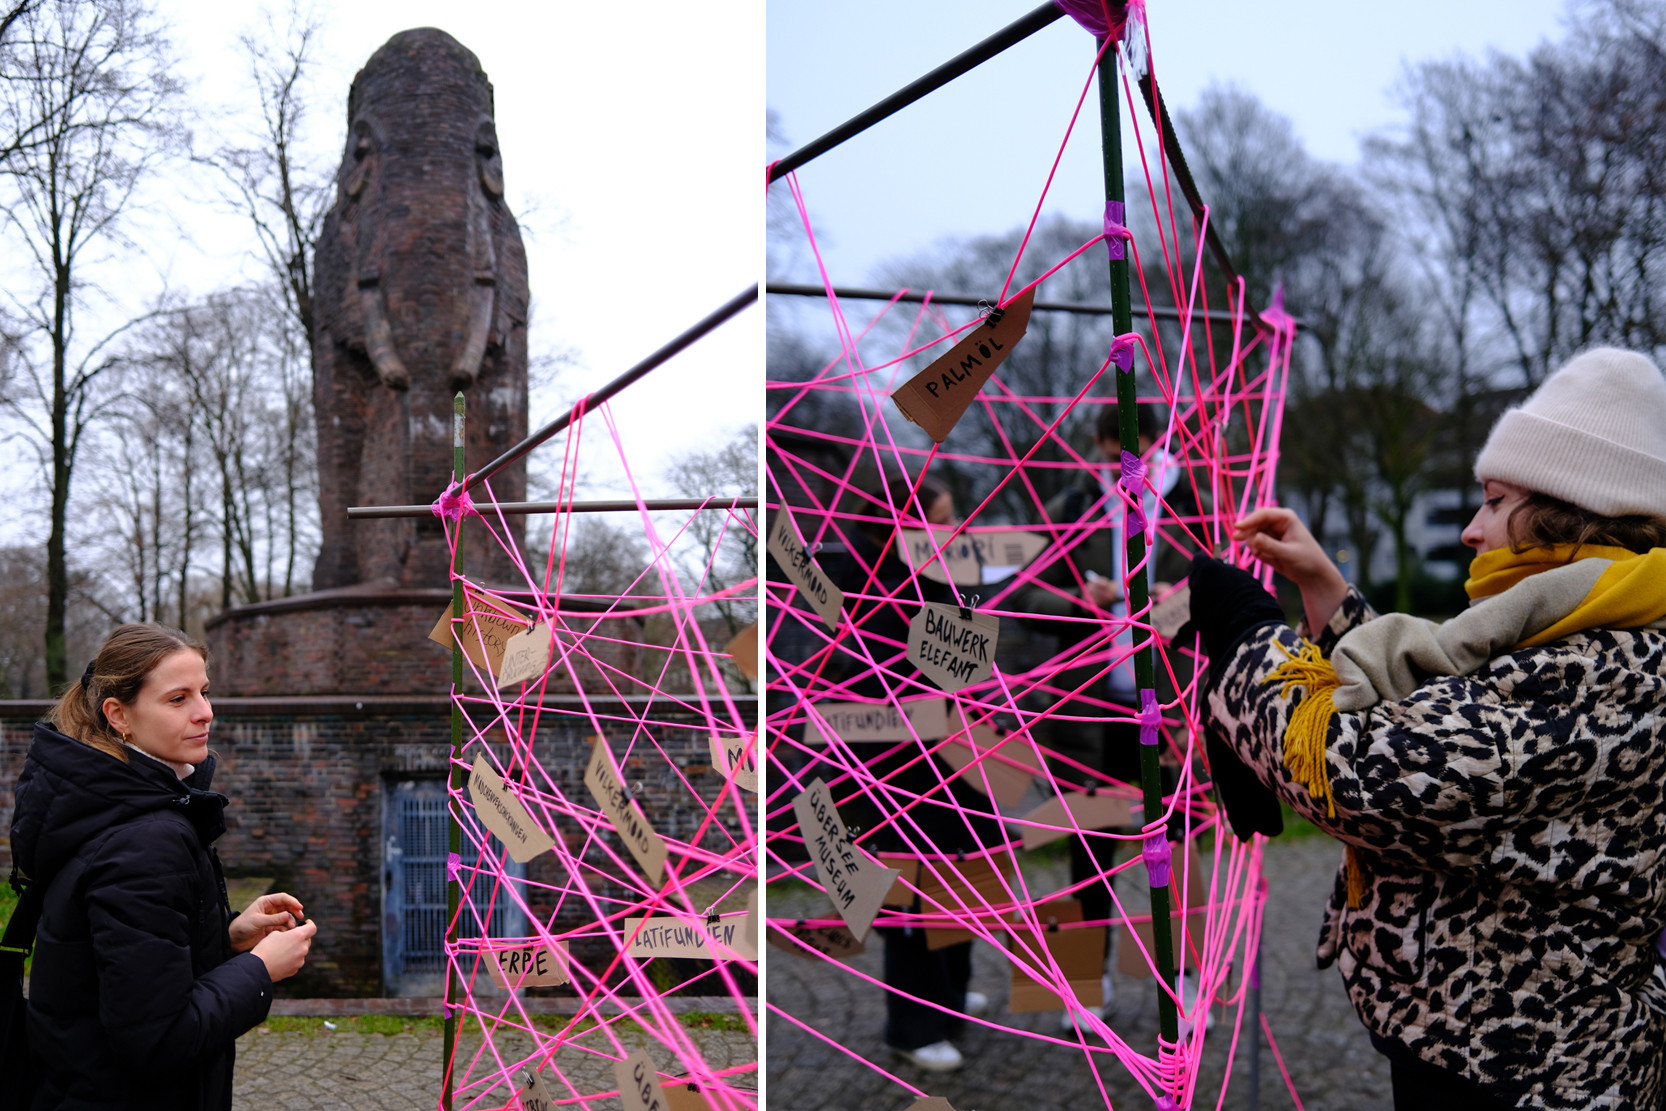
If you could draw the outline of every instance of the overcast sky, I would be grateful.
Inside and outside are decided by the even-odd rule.
[[[941,238],[1007,231],[1027,222],[1089,73],[1094,51],[1092,37],[1067,17],[797,172],[836,282],[864,282],[877,262],[926,249]],[[1293,0],[1257,8],[1220,0],[1149,0],[1154,71],[1171,108],[1192,106],[1209,83],[1235,83],[1290,120],[1311,153],[1327,161],[1352,162],[1363,135],[1402,119],[1391,91],[1406,62],[1496,49],[1519,54],[1560,33],[1561,0],[1409,0],[1391,5],[1355,5]],[[1032,9],[1028,0],[846,0],[830,20],[824,8],[794,0],[769,0],[767,98],[789,143],[771,148],[772,158],[811,140]],[[1044,209],[1098,222],[1103,206],[1096,95],[1090,95]],[[1125,159],[1132,168],[1134,152],[1125,114]],[[1149,122],[1141,106],[1138,119],[1149,138]]]

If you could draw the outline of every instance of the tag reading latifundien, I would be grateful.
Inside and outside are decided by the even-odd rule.
[[[882,867],[851,843],[846,826],[833,803],[826,784],[818,777],[793,801],[794,811],[811,860],[816,863],[824,889],[858,941],[863,940],[899,870]]]
[[[480,820],[507,848],[512,858],[518,863],[524,863],[553,847],[554,841],[538,824],[516,795],[493,769],[483,753],[476,753],[468,784],[468,793]]]
[[[508,990],[522,987],[559,985],[570,982],[568,942],[559,942],[552,948],[535,939],[524,944],[506,948],[493,948],[483,952],[489,977],[501,988]]]
[[[591,757],[584,776],[585,784],[649,879],[656,885],[662,882],[667,851],[665,844],[649,823],[639,804],[630,797],[612,762],[605,737],[594,737]]]
[[[991,677],[999,631],[999,617],[962,610],[954,606],[926,602],[909,622],[908,659],[926,676],[944,690],[952,693]]]
[[[972,329],[946,353],[892,393],[892,399],[904,417],[923,428],[936,443],[942,443],[990,377],[1026,332],[1036,292],[1032,286],[1002,306],[999,320],[987,320]]]
[[[900,711],[896,705],[834,701],[813,703],[815,717],[811,717],[805,726],[805,744],[815,746],[829,743],[828,733],[848,743],[867,741],[901,741],[916,737],[925,740],[936,740],[949,735],[947,700],[937,696],[904,702]]]
[[[645,1049],[637,1048],[625,1060],[615,1063],[614,1069],[625,1111],[668,1111],[669,1107],[651,1059]]]
[[[722,914],[714,921],[685,919],[673,916],[635,917],[625,919],[621,927],[629,944],[629,955],[642,958],[669,957],[714,960],[757,960],[756,944],[747,942],[747,911]]]
[[[776,513],[770,525],[767,549],[811,608],[830,629],[837,629],[844,600],[844,594],[827,576],[804,545],[788,510],[783,506]]]

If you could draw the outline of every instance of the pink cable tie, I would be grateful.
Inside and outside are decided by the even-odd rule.
[[[1146,467],[1139,455],[1124,449],[1120,455],[1121,472],[1118,484],[1130,500],[1127,510],[1127,524],[1131,532],[1146,533],[1147,523],[1143,508],[1143,496],[1146,477]]]
[[[1157,1097],[1155,1103],[1155,1107],[1160,1111],[1179,1111],[1179,1104],[1170,1096],[1165,1094]]]
[[[1054,6],[1069,16],[1101,42],[1110,32],[1108,0],[1053,0]]]
[[[1150,689],[1141,689],[1140,694],[1141,705],[1138,718],[1140,741],[1141,745],[1156,745],[1158,741],[1158,731],[1162,721],[1162,717],[1155,691]]]
[[[1103,221],[1103,233],[1110,260],[1114,261],[1126,259],[1126,240],[1132,237],[1123,222],[1125,217],[1125,204],[1119,201],[1107,200]]]
[[[460,881],[460,871],[461,859],[458,853],[450,853],[447,857],[446,867],[448,875],[451,879]]]
[[[1126,373],[1132,370],[1135,350],[1138,344],[1138,337],[1136,333],[1125,333],[1114,338],[1109,349],[1109,361],[1117,366],[1120,372]]]
[[[435,516],[454,521],[460,520],[464,515],[478,515],[467,490],[458,482],[453,481],[430,507],[431,511]]]
[[[1149,886],[1153,888],[1169,887],[1172,865],[1171,848],[1166,836],[1166,829],[1160,827],[1147,833],[1142,842],[1141,856],[1148,873]]]

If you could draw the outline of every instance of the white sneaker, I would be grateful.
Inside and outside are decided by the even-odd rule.
[[[1114,988],[1111,975],[1105,972],[1102,976],[1102,1002],[1099,1008],[1099,1014],[1102,1019],[1109,1020],[1114,1014]],[[1062,1033],[1074,1033],[1078,1024],[1075,1010],[1067,1009],[1061,1014],[1059,1025]]]
[[[1198,1017],[1196,1010],[1200,987],[1196,975],[1187,970],[1182,972],[1178,979],[1178,991],[1181,1013],[1178,1018],[1178,1032],[1181,1043],[1186,1041]],[[1202,1013],[1202,1024],[1205,1031],[1209,1029],[1212,1021],[1209,1007],[1204,1007]]]
[[[983,993],[968,990],[964,993],[963,1014],[976,1017],[988,1014],[990,1003],[988,996]]]
[[[944,1040],[912,1050],[892,1047],[893,1051],[923,1070],[931,1072],[948,1072],[957,1070],[963,1066],[964,1060],[958,1049],[949,1041]]]

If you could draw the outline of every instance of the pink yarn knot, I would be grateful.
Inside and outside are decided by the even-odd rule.
[[[1124,225],[1125,211],[1125,203],[1111,200],[1106,202],[1106,206],[1103,221],[1103,233],[1110,259],[1114,261],[1126,259],[1126,240],[1131,239],[1131,234]]]
[[[478,514],[467,491],[459,482],[452,482],[430,508],[433,514],[444,519],[455,521],[459,520],[465,515]]]
[[[1171,848],[1166,836],[1166,830],[1160,827],[1146,834],[1142,842],[1141,856],[1148,873],[1149,885],[1153,888],[1167,887],[1170,883],[1172,863]]]
[[[1136,333],[1125,333],[1114,338],[1109,349],[1109,361],[1117,366],[1120,372],[1131,372],[1133,366],[1134,352],[1138,342],[1138,337]]]
[[[1260,313],[1261,320],[1280,337],[1293,340],[1295,332],[1295,319],[1285,310],[1282,283],[1275,290],[1267,308]]]
[[[1154,745],[1158,743],[1158,731],[1162,721],[1162,717],[1155,691],[1143,688],[1140,692],[1141,705],[1138,718],[1140,741],[1141,745]]]
[[[459,854],[455,853],[448,854],[446,864],[448,876],[454,880],[458,880],[460,871],[461,859]]]
[[[1167,1095],[1157,1096],[1155,1103],[1155,1107],[1160,1111],[1179,1111],[1179,1104],[1171,1097]]]
[[[1118,484],[1128,498],[1127,519],[1129,531],[1142,533],[1146,531],[1147,523],[1143,508],[1143,496],[1147,471],[1144,461],[1135,453],[1123,449],[1120,458],[1121,472]]]

